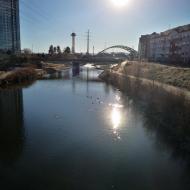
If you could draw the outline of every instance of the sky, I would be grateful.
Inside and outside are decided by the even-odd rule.
[[[76,52],[86,52],[86,39],[88,28],[90,31],[90,51],[92,52],[93,45],[95,48],[95,52],[99,52],[105,48],[114,45],[125,45],[137,50],[139,38],[142,35],[154,32],[160,32],[181,25],[190,24],[190,0],[129,0],[124,6],[117,6],[113,1],[115,0],[20,0],[20,11],[21,33],[21,42],[22,48],[28,48],[33,49],[34,52],[47,52],[51,44],[55,46],[60,45],[61,49],[65,48],[67,46],[71,46],[71,38],[70,34],[74,31],[77,35],[76,40]]]

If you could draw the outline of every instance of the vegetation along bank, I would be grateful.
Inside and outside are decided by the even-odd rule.
[[[180,88],[186,91],[190,91],[190,68],[185,68],[170,66],[153,63],[139,62],[131,61],[127,61],[119,64],[115,66],[110,69],[105,70],[100,76],[103,80],[110,81],[119,76],[122,77],[126,77],[136,79],[140,79],[145,82],[158,84],[169,85],[172,89],[172,85],[174,87]]]

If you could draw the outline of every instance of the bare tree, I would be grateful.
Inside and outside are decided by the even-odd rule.
[[[53,53],[56,54],[57,52],[57,48],[55,46],[53,49]]]
[[[49,54],[53,55],[54,51],[54,48],[52,44],[49,48]]]
[[[23,49],[23,53],[27,55],[31,55],[32,54],[32,50],[28,48],[24,48],[26,49]]]
[[[61,50],[60,46],[57,46],[57,53],[60,54],[62,53]]]
[[[66,47],[64,51],[64,53],[69,54],[71,53],[71,51],[70,47]]]

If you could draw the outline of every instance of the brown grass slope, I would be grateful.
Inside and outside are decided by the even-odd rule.
[[[157,81],[162,83],[167,84],[178,87],[190,90],[190,68],[184,68],[169,66],[153,63],[130,62],[129,62],[124,62],[126,63],[121,63],[117,68],[116,66],[115,71],[117,71],[120,73],[133,76]]]

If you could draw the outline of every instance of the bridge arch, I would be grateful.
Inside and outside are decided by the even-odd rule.
[[[98,54],[102,54],[106,51],[111,49],[115,49],[116,48],[128,51],[130,54],[130,56],[137,57],[138,53],[137,51],[132,48],[128,47],[129,46],[119,45],[114,45],[116,46],[112,46],[105,49],[98,53]]]

